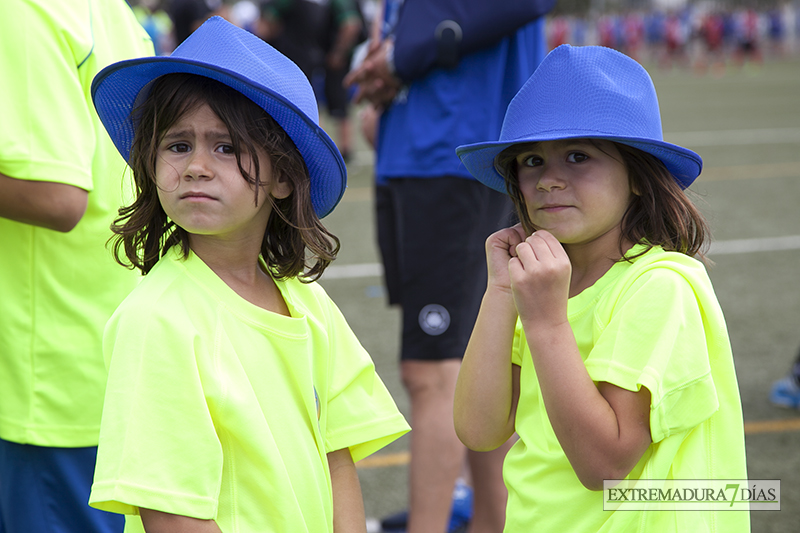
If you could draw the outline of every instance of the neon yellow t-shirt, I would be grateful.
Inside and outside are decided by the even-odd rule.
[[[743,421],[739,392],[726,325],[707,273],[701,263],[687,256],[655,248],[632,263],[618,262],[594,285],[568,301],[568,317],[590,377],[596,382],[607,382],[634,392],[645,386],[651,393],[650,431],[653,442],[627,479],[746,479]],[[504,475],[509,493],[506,533],[553,532],[722,532],[731,533],[749,531],[749,513],[745,511],[700,512],[696,511],[603,511],[603,491],[590,491],[581,485],[555,435],[545,409],[531,355],[519,322],[511,361],[521,367],[516,430],[520,438],[506,457]]]
[[[332,502],[326,453],[348,447],[356,462],[410,430],[344,317],[318,284],[301,284],[296,278],[276,282],[291,313],[291,318],[266,311],[239,297],[194,254],[181,261],[173,248],[118,308],[108,325],[104,342],[109,374],[94,483],[89,504],[102,510],[137,515],[139,506],[202,519],[215,519],[223,532],[321,533],[332,530]],[[143,531],[139,516],[127,516],[126,532]]]
[[[92,446],[97,444],[106,374],[102,357],[102,330],[115,308],[137,283],[140,276],[116,264],[106,245],[117,209],[124,203],[122,179],[126,167],[94,111],[89,89],[95,73],[114,61],[154,54],[152,43],[124,0],[1,0],[0,11],[0,173],[16,179],[65,183],[90,191],[85,216],[70,233],[61,233],[0,218],[0,438],[18,443],[60,447]]]

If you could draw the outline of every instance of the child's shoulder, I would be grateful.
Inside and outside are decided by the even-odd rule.
[[[299,315],[306,316],[319,327],[325,330],[351,329],[347,319],[334,300],[318,282],[305,283],[297,278],[290,278],[280,281],[276,280],[278,284],[283,284],[282,291],[290,307],[294,309]]]
[[[654,246],[645,253],[627,262],[623,273],[614,284],[617,294],[622,294],[634,287],[648,286],[653,290],[664,292],[681,291],[694,291],[698,296],[702,294],[713,295],[713,287],[704,264],[696,258],[677,252],[667,251],[659,246]],[[634,253],[629,255],[635,255],[637,249],[633,248]]]
[[[201,353],[208,354],[219,327],[219,302],[183,268],[182,260],[172,260],[165,256],[153,268],[118,307],[106,324],[103,342],[106,365],[110,366],[112,361],[152,361],[168,353],[172,361],[184,361],[195,358]]]
[[[661,324],[677,313],[687,317],[695,314],[699,308],[713,328],[721,328],[724,323],[724,317],[712,283],[702,262],[686,255],[654,247],[641,256],[619,264],[620,272],[604,289],[594,304],[593,315],[599,324],[609,324],[614,316],[629,316],[635,321],[647,316],[650,324]]]
[[[695,258],[682,253],[671,251],[667,251],[659,246],[654,246],[643,254],[631,260],[627,273],[627,277],[637,277],[647,272],[657,271],[665,274],[670,271],[680,275],[694,276],[701,275],[707,277],[707,273],[704,264]],[[628,255],[634,255],[638,252],[635,246]]]
[[[166,255],[153,268],[129,294],[118,307],[114,315],[117,319],[122,318],[128,319],[134,317],[143,322],[161,317],[173,317],[183,309],[194,307],[203,297],[203,290],[183,269],[179,259]]]
[[[276,283],[281,283],[290,288],[293,292],[306,297],[318,297],[322,296],[327,297],[327,294],[322,286],[316,281],[307,282],[296,276],[292,277],[280,279],[275,279]]]
[[[335,305],[330,297],[322,286],[317,281],[305,282],[296,277],[291,278],[275,279],[276,283],[282,286],[282,293],[289,299],[291,304],[314,314],[325,311]]]

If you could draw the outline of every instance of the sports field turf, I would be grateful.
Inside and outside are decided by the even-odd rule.
[[[721,77],[695,75],[687,71],[662,72],[649,67],[660,98],[665,139],[697,151],[705,160],[704,172],[692,188],[697,194],[696,201],[711,223],[714,239],[710,257],[715,263],[709,270],[729,325],[744,409],[750,479],[781,479],[781,511],[764,511],[752,513],[753,532],[798,532],[800,521],[800,412],[777,409],[766,400],[770,385],[787,371],[800,345],[800,125],[800,57],[786,60],[773,60],[760,67],[749,65],[743,70],[730,69]],[[372,155],[359,139],[360,149],[349,166],[349,189],[337,210],[323,221],[342,241],[342,253],[322,281],[375,361],[377,368],[404,413],[408,414],[408,402],[399,380],[397,360],[400,312],[385,306],[373,225],[372,182]],[[406,507],[407,436],[358,465],[368,517],[377,518]]]

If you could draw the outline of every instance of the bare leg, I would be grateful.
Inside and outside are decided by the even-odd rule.
[[[440,361],[417,361],[409,360],[401,362],[402,380],[410,396],[411,408],[411,457],[409,469],[409,512],[408,533],[443,533],[447,531],[454,486],[466,458],[466,449],[456,436],[453,420],[453,401],[456,381],[460,365],[460,359],[451,359]]]
[[[339,119],[338,120],[338,137],[337,142],[339,150],[344,156],[349,158],[352,154],[352,127],[350,117],[344,117]]]

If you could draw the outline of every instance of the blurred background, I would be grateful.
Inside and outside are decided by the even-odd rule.
[[[780,58],[796,53],[800,24],[800,1],[777,0],[558,0],[547,21],[548,45],[552,48],[564,43],[576,45],[601,45],[615,48],[645,63],[653,62],[665,67],[678,66],[693,68],[700,72],[732,63],[738,66],[750,61],[757,63],[767,59]],[[140,21],[154,38],[158,53],[167,54],[187,35],[186,29],[194,29],[209,16],[219,15],[271,41],[280,30],[270,27],[270,20],[290,2],[280,0],[129,0]],[[338,31],[335,10],[330,0],[302,0],[320,7],[308,12],[320,18],[314,21],[309,14],[303,31],[307,34]],[[379,8],[378,0],[355,0],[364,27],[369,28]],[[329,18],[327,27],[319,22],[326,14]],[[357,42],[368,37],[366,32],[355,38]]]

